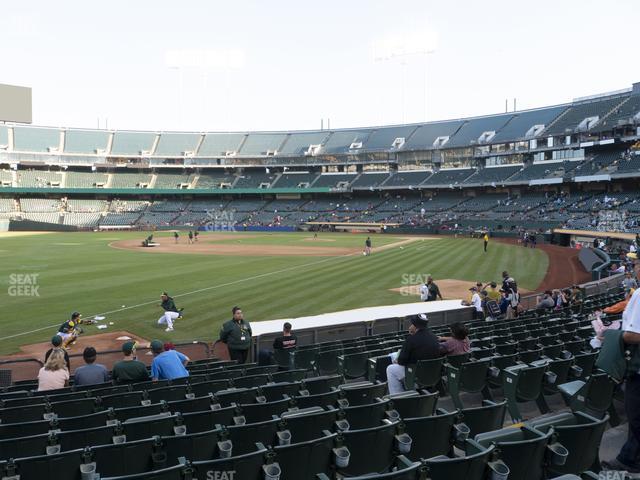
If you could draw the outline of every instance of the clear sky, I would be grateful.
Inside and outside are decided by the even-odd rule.
[[[640,0],[437,0],[322,0],[211,0],[153,1],[23,0],[3,3],[0,18],[0,82],[33,87],[33,124],[58,126],[105,127],[123,129],[173,130],[264,130],[320,128],[320,119],[331,119],[331,128],[403,123],[504,112],[506,97],[521,109],[566,102],[576,97],[621,89],[640,81],[640,62],[638,58]],[[183,58],[176,67],[175,57],[194,51],[211,59],[198,68]]]

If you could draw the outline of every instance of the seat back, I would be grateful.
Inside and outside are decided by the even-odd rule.
[[[350,407],[342,409],[345,419],[349,422],[350,429],[354,430],[363,429],[379,426],[382,420],[384,420],[386,416],[386,412],[389,406],[387,401],[377,402],[369,404]]]
[[[237,414],[236,407],[232,406],[215,410],[199,412],[187,413],[182,415],[182,423],[186,428],[186,433],[194,433],[207,431],[216,429],[216,425],[233,425],[233,417]]]
[[[347,467],[337,469],[339,473],[345,476],[352,476],[375,472],[386,472],[392,464],[394,459],[394,443],[398,422],[393,422],[385,421],[385,424],[374,428],[358,430],[351,430],[343,432],[343,445],[347,447],[351,453],[349,464]]]
[[[470,453],[471,448],[467,448],[467,456],[451,458],[442,456],[431,458],[426,460],[426,464],[429,474],[430,480],[448,480],[453,479],[476,480],[484,480],[486,475],[489,460],[495,447],[491,446],[485,449],[481,448]],[[468,439],[467,443],[472,443]]]
[[[96,470],[102,477],[117,476],[142,473],[172,465],[177,464],[177,462],[168,464],[165,457],[160,450],[159,442],[154,439],[146,439],[144,440],[127,442],[120,444],[92,447],[90,451],[90,460],[96,463]]]
[[[344,382],[344,378],[340,375],[328,375],[326,376],[315,377],[304,379],[302,389],[307,390],[311,396],[312,395],[323,393],[327,393],[338,387]]]
[[[192,461],[199,461],[212,460],[218,457],[218,449],[217,444],[220,439],[220,430],[217,429],[204,432],[182,435],[166,436],[162,438],[162,449],[166,457],[167,465],[177,464],[180,457],[183,457]]]
[[[237,455],[227,458],[205,461],[201,461],[193,462],[191,465],[194,470],[194,478],[202,479],[211,478],[222,478],[230,472],[234,472],[234,478],[245,480],[264,480],[262,469],[267,451],[263,445],[258,444],[254,444],[253,448],[245,454]]]
[[[506,400],[499,403],[484,400],[483,406],[468,408],[461,410],[463,422],[469,427],[471,437],[481,433],[502,429],[506,414]]]
[[[443,369],[444,357],[434,358],[436,359],[422,360],[418,361],[415,366],[415,380],[416,386],[427,388],[433,388],[441,381]]]
[[[248,404],[240,406],[240,415],[244,416],[247,423],[254,423],[268,420],[272,420],[273,415],[280,416],[281,413],[286,411],[291,405],[290,400],[286,399],[258,404]]]
[[[316,409],[310,408],[311,412],[295,411],[284,413],[281,417],[283,421],[282,428],[289,431],[291,435],[291,441],[296,443],[309,441],[321,437],[324,430],[333,431],[337,420],[339,411],[335,409]]]
[[[430,393],[425,390],[419,392],[413,391],[385,397],[390,401],[389,407],[398,412],[401,418],[411,418],[429,416],[434,414],[438,398],[438,393]]]
[[[280,480],[291,480],[310,479],[315,478],[315,475],[321,473],[330,474],[333,461],[333,449],[336,442],[337,434],[331,434],[325,431],[325,435],[314,440],[282,446],[274,446],[275,460],[279,465],[282,472],[280,476]]]
[[[278,427],[280,420],[275,418],[274,420],[250,424],[225,427],[223,431],[223,437],[230,439],[233,445],[232,455],[241,455],[252,452],[255,448],[255,443],[258,442],[266,446],[273,446],[278,444],[277,437]]]
[[[358,382],[358,383],[340,385],[340,390],[343,396],[348,402],[350,406],[370,404],[374,402],[376,398],[381,398],[387,392],[387,383]]]
[[[404,433],[407,433],[412,439],[411,450],[406,455],[411,461],[419,461],[423,458],[429,458],[440,455],[448,455],[452,450],[454,439],[454,428],[457,418],[457,412],[442,413],[426,417],[412,418],[407,418],[403,419],[404,427]]]

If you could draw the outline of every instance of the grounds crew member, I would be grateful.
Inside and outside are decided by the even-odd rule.
[[[485,254],[487,252],[487,248],[489,240],[489,236],[488,232],[485,232],[483,238],[484,248],[484,250]]]
[[[241,364],[246,362],[251,345],[252,335],[250,324],[244,320],[242,309],[238,306],[234,306],[232,310],[233,318],[223,324],[222,328],[219,335],[219,339],[227,345],[231,360],[234,360]]]
[[[371,254],[372,242],[369,236],[366,240],[365,243],[365,255],[369,256]]]

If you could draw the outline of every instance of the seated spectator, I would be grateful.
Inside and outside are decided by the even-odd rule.
[[[142,362],[138,361],[134,354],[136,344],[132,341],[127,341],[122,346],[122,351],[124,355],[123,360],[116,362],[113,367],[112,372],[112,378],[116,384],[124,384],[144,381],[149,380],[149,374],[146,367]]]
[[[283,335],[275,338],[273,344],[273,349],[276,350],[295,348],[297,345],[297,338],[292,332],[292,327],[289,322],[285,322],[283,326]]]
[[[67,369],[64,357],[64,351],[60,348],[54,348],[51,352],[45,364],[40,370],[38,374],[38,391],[43,391],[54,390],[66,387],[69,383],[69,372]]]
[[[53,349],[57,348],[61,348],[63,339],[58,335],[54,335],[51,340],[52,347],[45,354],[44,361],[47,361]],[[71,371],[70,366],[70,362],[68,354],[66,350],[63,350],[64,354],[65,363],[68,371]]]
[[[604,339],[604,331],[611,329],[616,330],[620,329],[622,323],[618,320],[614,320],[608,319],[606,315],[603,315],[601,311],[596,311],[595,314],[596,318],[591,323],[592,326],[596,334],[590,341],[591,348],[597,349],[601,347]]]
[[[95,363],[97,357],[97,353],[94,347],[85,347],[83,354],[83,358],[86,364],[87,365],[77,368],[74,374],[74,385],[80,386],[83,385],[91,385],[109,382],[109,373],[104,365]]]
[[[153,381],[162,380],[172,380],[172,379],[188,377],[189,373],[186,366],[190,359],[185,355],[175,350],[164,351],[164,344],[159,340],[152,340],[150,347],[155,358],[152,363],[151,370],[151,376]]]
[[[468,336],[469,332],[467,327],[462,323],[458,322],[450,325],[451,337],[438,337],[440,344],[441,352],[447,355],[454,355],[466,353],[470,351],[470,342]]]
[[[614,262],[611,266],[610,270],[610,274],[614,274],[625,273],[625,268],[623,265],[619,265],[615,263]]]
[[[428,328],[428,320],[426,315],[421,314],[411,318],[411,324],[409,328],[409,334],[397,356],[393,355],[392,358],[393,363],[387,367],[386,371],[387,375],[389,392],[391,394],[402,392],[404,390],[403,381],[405,377],[405,365],[414,364],[419,360],[424,360],[434,358],[441,356],[438,339]]]
[[[573,312],[576,313],[581,311],[584,295],[581,289],[578,285],[573,285],[571,289],[570,305]]]
[[[622,280],[622,285],[624,289],[626,295],[628,295],[629,294],[631,290],[635,290],[637,287],[637,282],[632,276],[631,272],[627,272],[623,281]]]
[[[540,312],[544,312],[555,307],[555,303],[552,292],[550,290],[546,290],[542,296],[537,296],[537,303],[535,307],[536,311]]]
[[[554,289],[553,292],[552,296],[554,300],[555,305],[554,309],[558,311],[562,310],[569,305],[569,301],[568,300],[565,296],[564,292],[559,289]]]
[[[501,297],[499,301],[499,306],[502,314],[506,314],[507,313],[510,302],[506,292],[505,291],[501,289],[500,291]]]

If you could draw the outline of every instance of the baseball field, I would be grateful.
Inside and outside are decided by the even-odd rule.
[[[488,253],[482,253],[482,240],[468,239],[372,235],[373,253],[367,257],[362,255],[366,235],[320,233],[316,239],[311,233],[202,233],[197,243],[189,244],[185,232],[181,232],[177,245],[171,232],[156,233],[154,239],[161,245],[151,248],[140,247],[146,232],[104,232],[90,233],[0,234],[0,303],[2,307],[2,337],[0,341],[0,355],[18,352],[21,346],[48,340],[71,312],[77,310],[86,318],[103,315],[104,330],[91,325],[85,328],[86,335],[122,330],[147,338],[157,338],[175,341],[216,339],[221,324],[230,318],[231,307],[241,305],[249,322],[311,315],[353,308],[418,301],[411,286],[422,282],[429,273],[440,283],[444,298],[460,298],[475,281],[499,281],[501,271],[506,269],[517,279],[520,287],[533,292],[540,287],[547,272],[549,261],[546,251],[491,241]],[[166,290],[184,310],[184,318],[177,321],[174,332],[167,333],[155,324],[162,313],[159,297]]]

